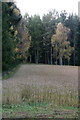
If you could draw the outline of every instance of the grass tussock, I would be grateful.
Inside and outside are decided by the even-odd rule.
[[[47,86],[40,86],[40,88],[36,86],[32,85],[31,86],[26,84],[27,85],[19,86],[17,89],[16,87],[10,88],[10,86],[6,89],[3,90],[3,104],[13,104],[22,102],[26,102],[30,104],[33,103],[34,103],[34,105],[39,102],[40,103],[46,102],[49,103],[54,104],[58,106],[73,106],[77,107],[78,105],[78,95],[77,91],[68,91],[68,90],[66,91],[62,90],[60,91],[56,89],[55,91],[54,88]]]

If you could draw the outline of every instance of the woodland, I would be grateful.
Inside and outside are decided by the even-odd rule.
[[[58,13],[58,11],[53,9],[46,14],[43,15],[42,18],[38,15],[29,16],[29,15],[27,12],[23,18],[20,11],[17,7],[15,3],[11,2],[2,3],[2,70],[5,71],[6,71],[13,68],[17,65],[21,63],[31,63],[40,64],[67,65],[79,66],[80,64],[79,60],[80,58],[80,49],[79,44],[80,46],[80,39],[79,41],[80,35],[80,23],[79,19],[77,15],[72,13],[68,14],[65,10],[60,13]]]
[[[0,108],[0,116],[2,113],[2,117],[6,119],[7,118],[44,118],[62,118],[64,119],[71,118],[77,119],[80,112],[79,96],[78,76],[80,63],[80,19],[77,15],[72,13],[68,13],[64,10],[59,13],[58,11],[54,9],[54,8],[47,13],[42,16],[36,14],[31,16],[27,13],[22,17],[20,10],[15,3],[11,2],[2,2],[2,74],[2,79],[3,77],[2,84],[0,80],[0,89],[3,83],[2,94],[1,92],[2,98],[2,104]]]

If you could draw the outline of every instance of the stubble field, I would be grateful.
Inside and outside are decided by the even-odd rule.
[[[12,78],[5,80],[4,79],[2,83],[3,85],[2,93],[3,97],[3,117],[12,117],[16,116],[17,117],[22,117],[26,116],[31,117],[51,117],[55,118],[62,117],[75,117],[77,116],[78,98],[78,67],[70,66],[64,66],[46,65],[21,65],[21,66],[14,76]],[[22,109],[21,111],[22,105],[24,109]],[[12,112],[12,116],[11,116],[10,112]],[[17,112],[16,109],[16,105],[17,107]],[[5,111],[8,109],[8,112]],[[25,105],[26,107],[26,108],[24,107]]]

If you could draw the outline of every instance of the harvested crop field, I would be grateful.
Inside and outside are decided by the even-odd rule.
[[[14,76],[12,78],[5,80],[3,80],[3,103],[4,105],[8,104],[9,105],[14,104],[18,104],[24,102],[28,103],[29,104],[34,104],[34,106],[38,103],[48,103],[48,106],[50,103],[50,105],[54,110],[55,106],[62,106],[77,107],[78,105],[78,67],[70,66],[63,66],[45,65],[21,65],[21,66]],[[75,114],[71,116],[76,116],[76,112]],[[5,116],[5,113],[3,113],[3,116]]]
[[[58,88],[56,89],[67,89],[65,88],[73,89],[77,90],[78,84],[78,67],[68,66],[56,66],[52,65],[54,66],[48,65],[22,65],[16,74],[11,78],[3,81],[3,88],[8,86],[9,84],[10,86],[13,85],[11,86],[16,85],[14,86],[18,85],[22,83],[22,85],[25,84],[23,85],[27,84],[31,85],[34,84],[39,86],[41,85],[45,85],[49,86],[50,85],[56,87]]]

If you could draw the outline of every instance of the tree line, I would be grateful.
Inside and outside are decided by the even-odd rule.
[[[7,71],[13,69],[16,65],[21,63],[22,62],[23,62],[24,55],[26,59],[26,52],[29,47],[29,46],[31,39],[31,38],[25,25],[23,19],[22,21],[22,16],[19,9],[17,7],[15,3],[11,2],[2,2],[2,71]]]
[[[30,49],[29,47],[28,54],[28,62],[35,63],[53,64],[57,64],[62,65],[60,64],[67,65],[80,65],[78,57],[79,56],[78,52],[79,48],[79,37],[80,33],[79,28],[79,23],[80,25],[79,19],[77,15],[72,13],[70,14],[68,14],[65,10],[60,13],[60,14],[55,10],[51,10],[46,14],[43,15],[42,18],[42,20],[39,15],[35,15],[30,17],[27,12],[26,15],[25,13],[24,19],[26,23],[26,26],[28,29],[32,39],[31,40]]]
[[[42,16],[42,18],[41,19],[39,15],[28,16],[30,15],[27,12],[23,18],[22,16],[19,9],[17,7],[15,3],[11,2],[3,2],[2,5],[2,50],[2,67],[3,71],[5,71],[11,69],[15,66],[20,63],[34,63],[38,64],[39,63],[46,64],[73,65],[80,65],[79,61],[80,55],[80,40],[79,42],[80,34],[80,22],[78,16],[73,14],[68,14],[65,10],[63,11],[59,14],[56,10],[52,10]]]

